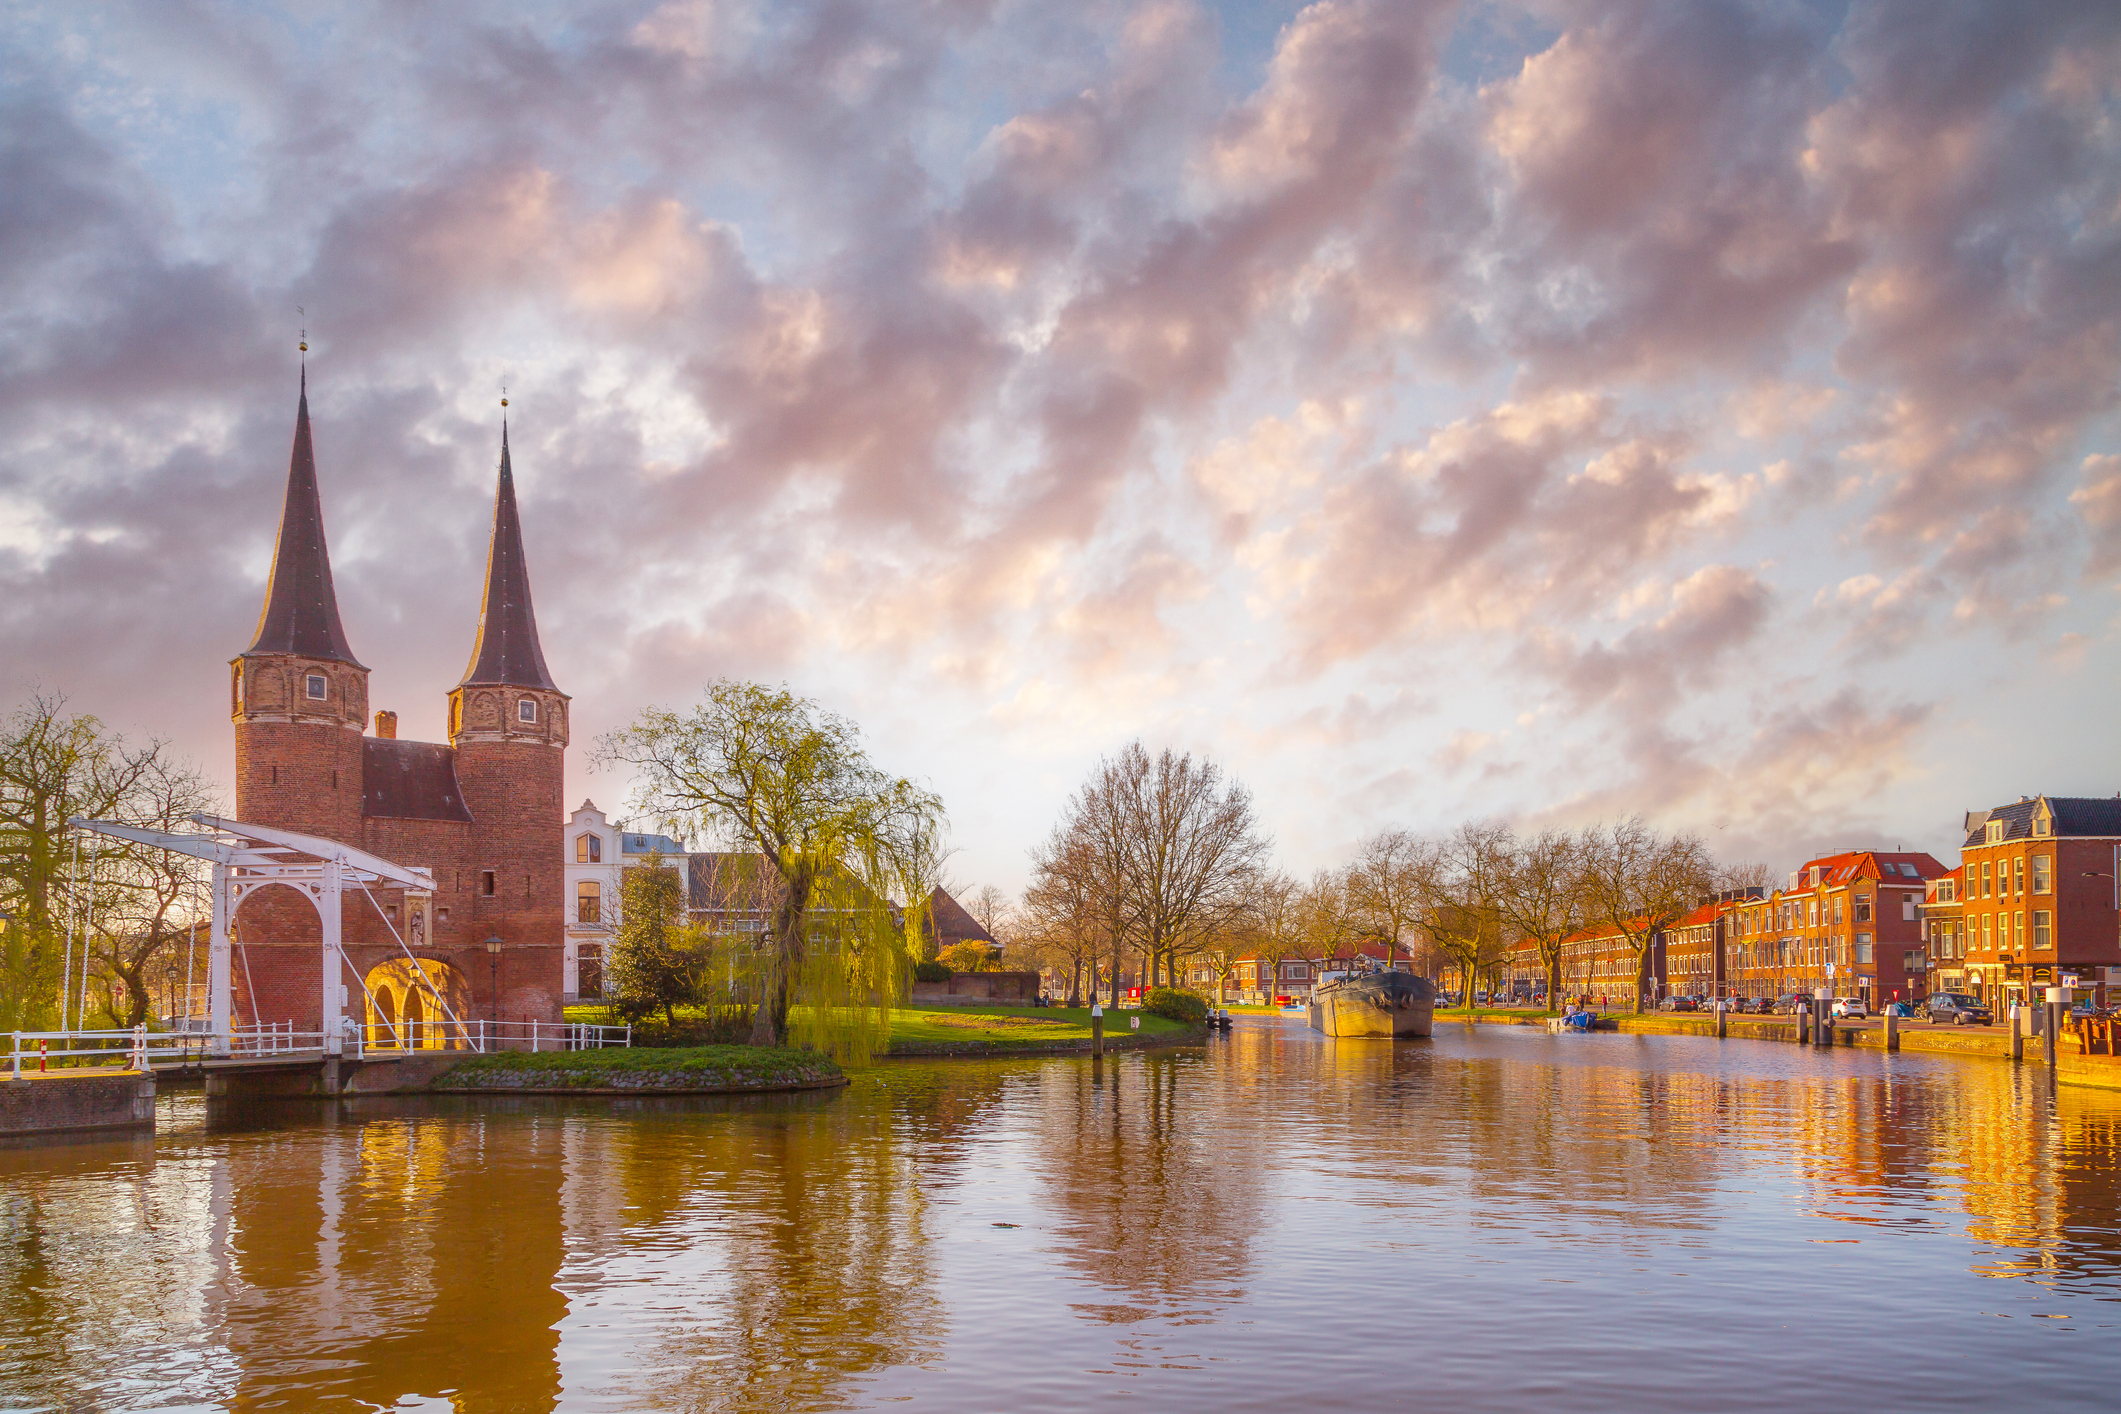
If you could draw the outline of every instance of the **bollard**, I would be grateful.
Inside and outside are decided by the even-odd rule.
[[[2057,1046],[2060,1021],[2064,1007],[2064,989],[2060,987],[2049,987],[2046,993],[2046,1011],[2044,1031],[2044,1057],[2047,1068],[2052,1072],[2057,1066]]]
[[[2012,1061],[2019,1061],[2023,1059],[2024,1039],[2024,1021],[2021,1015],[2022,1008],[2014,1000],[2009,1009],[2010,1053]]]
[[[1810,1044],[1811,1003],[1809,999],[1801,999],[1792,1011],[1796,1022],[1797,1040],[1800,1045]]]
[[[47,1070],[48,1042],[40,1039],[39,1044],[38,1069],[41,1074]]]
[[[1900,1050],[1899,1019],[1895,1004],[1889,1004],[1883,1018],[1883,1024],[1885,1040],[1885,1047],[1890,1053]]]
[[[1092,1050],[1093,1056],[1102,1056],[1103,1017],[1103,1007],[1095,1002],[1091,1010]]]
[[[1831,994],[1829,989],[1821,987],[1815,991],[1815,1006],[1817,1013],[1815,1024],[1815,1035],[1820,1046],[1831,1047],[1833,1043],[1833,1029],[1831,1013]]]
[[[1728,1007],[1725,999],[1719,998],[1716,1003],[1716,1034],[1719,1039],[1727,1037],[1728,1033],[1727,1025]]]

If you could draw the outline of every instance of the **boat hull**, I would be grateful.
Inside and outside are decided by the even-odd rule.
[[[1310,1027],[1330,1037],[1419,1038],[1432,1034],[1434,997],[1432,987],[1425,979],[1398,972],[1387,972],[1324,985],[1313,991],[1309,1006]]]

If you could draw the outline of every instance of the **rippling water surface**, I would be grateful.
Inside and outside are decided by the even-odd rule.
[[[194,1097],[166,1098],[156,1138],[0,1151],[0,1405],[76,1409],[809,1410],[901,1404],[944,1410],[1070,1409],[1133,1401],[1216,1409],[1977,1407],[2108,1407],[2121,1380],[2121,1095],[2049,1085],[2036,1066],[1676,1037],[1552,1037],[1522,1029],[1444,1026],[1430,1043],[1330,1042],[1280,1019],[1249,1019],[1203,1050],[1120,1058],[885,1064],[836,1094],[734,1101],[414,1100],[224,1112]]]

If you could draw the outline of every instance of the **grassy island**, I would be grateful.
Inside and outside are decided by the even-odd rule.
[[[1088,1008],[934,1006],[901,1008],[893,1010],[888,1055],[895,1057],[998,1054],[1023,1052],[1088,1050],[1091,1034]],[[1124,1049],[1139,1045],[1179,1044],[1200,1038],[1200,1029],[1141,1012],[1108,1010],[1105,1017],[1106,1046]],[[1140,1016],[1140,1032],[1130,1029],[1130,1019]]]
[[[847,1083],[844,1073],[830,1057],[806,1050],[735,1045],[714,1045],[684,1048],[610,1048],[578,1051],[500,1052],[471,1057],[435,1079],[431,1089],[452,1092],[689,1093],[732,1093],[821,1088]]]
[[[899,1057],[1088,1052],[1091,1038],[1089,1008],[1037,1008],[995,1005],[913,1005],[892,1010],[887,1048],[880,1054]],[[1133,1010],[1107,1010],[1104,1035],[1108,1049],[1183,1044],[1201,1039],[1202,1029]],[[733,1029],[730,1018],[694,1008],[678,1008],[675,1027],[655,1017],[635,1031],[635,1054],[666,1055],[681,1053],[658,1045],[665,1038],[726,1039]],[[580,1006],[567,1009],[567,1020],[609,1025],[615,1020],[605,1008]],[[682,1052],[802,1056],[804,1052],[761,1052],[742,1045],[700,1045]],[[1140,1031],[1130,1028],[1130,1019],[1140,1016]]]

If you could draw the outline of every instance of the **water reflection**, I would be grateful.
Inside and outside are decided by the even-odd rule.
[[[1702,1378],[1732,1407],[1772,1407],[1794,1396],[1891,1397],[1893,1369],[1876,1351],[1925,1349],[1945,1321],[1957,1359],[2026,1360],[2054,1322],[1995,1323],[1984,1311],[2121,1326],[2121,1094],[2050,1086],[2035,1067],[1675,1038],[1561,1038],[1444,1026],[1433,1043],[1325,1042],[1298,1026],[1251,1023],[1202,1050],[1109,1058],[882,1065],[842,1093],[734,1101],[431,1100],[370,1102],[334,1116],[296,1107],[208,1112],[198,1099],[167,1101],[159,1138],[0,1148],[0,1402],[27,1407],[302,1409],[837,1409],[912,1399],[934,1408],[1081,1407],[1123,1390],[1266,1407],[1371,1408],[1404,1395],[1406,1352],[1419,1348],[1425,1386],[1460,1403],[1595,1408],[1605,1379],[1645,1406],[1695,1407]],[[2057,1401],[2121,1376],[2107,1341],[2040,1375]],[[1800,1331],[1807,1359],[1767,1383],[1736,1380]]]

